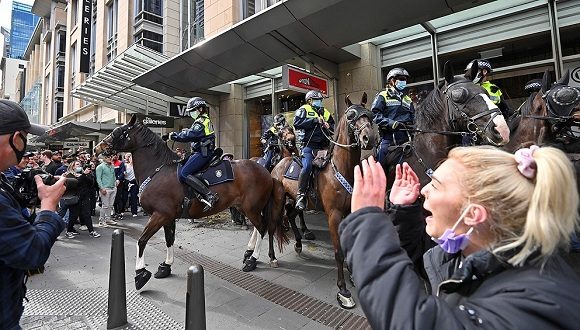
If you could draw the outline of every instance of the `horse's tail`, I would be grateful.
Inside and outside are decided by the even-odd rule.
[[[279,180],[272,178],[273,183],[272,192],[266,207],[266,218],[267,216],[266,222],[268,225],[273,227],[276,240],[277,240],[279,251],[283,253],[283,246],[289,243],[289,239],[283,225],[283,218],[285,195],[285,191],[283,185]]]

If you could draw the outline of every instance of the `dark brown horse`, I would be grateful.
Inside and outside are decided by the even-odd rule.
[[[289,240],[282,228],[281,215],[283,209],[284,191],[280,182],[273,179],[265,168],[250,160],[239,160],[231,161],[235,180],[209,187],[219,195],[219,201],[207,212],[203,212],[203,204],[195,199],[188,211],[183,212],[184,189],[177,176],[177,157],[157,135],[140,123],[136,123],[135,115],[127,124],[116,128],[95,147],[95,152],[128,151],[132,152],[136,178],[141,184],[140,202],[144,210],[151,215],[137,243],[138,255],[137,254],[135,284],[137,289],[143,288],[152,274],[145,269],[144,250],[148,241],[160,228],[164,228],[167,251],[166,261],[161,263],[155,277],[165,277],[169,275],[173,261],[173,247],[175,236],[175,221],[182,213],[186,213],[192,218],[199,218],[217,213],[231,206],[236,206],[244,212],[262,236],[268,231],[270,248],[269,253],[271,265],[277,266],[272,238],[276,235],[280,249]]]
[[[580,127],[580,90],[567,86],[570,76],[568,71],[552,86],[549,73],[547,70],[542,79],[542,87],[540,92],[534,93],[520,106],[520,110],[512,120],[511,126],[515,127],[510,138],[510,142],[503,148],[507,151],[513,152],[521,147],[532,143],[553,145],[569,153],[580,153],[580,146],[578,146],[578,138],[571,131],[572,127]]]
[[[343,267],[344,261],[338,234],[338,227],[341,220],[350,213],[351,194],[336,177],[342,177],[349,187],[353,185],[354,166],[360,163],[361,149],[372,149],[377,141],[377,137],[372,120],[374,115],[364,107],[368,98],[364,92],[361,104],[354,104],[346,97],[347,110],[338,122],[329,152],[331,156],[329,164],[319,171],[315,169],[315,175],[311,189],[316,193],[318,203],[326,213],[338,271],[337,285],[339,289],[337,299],[342,308],[353,308],[356,304],[350,292],[346,287]],[[272,177],[282,182],[286,193],[291,199],[295,201],[298,188],[298,182],[284,177],[285,172],[293,160],[292,158],[285,158],[277,164],[272,173]],[[296,244],[295,248],[299,253],[301,249],[300,235],[293,220],[290,222],[296,237]],[[309,206],[312,207],[316,203],[309,197]],[[251,262],[251,258],[246,263]]]
[[[444,65],[445,81],[440,86],[429,93],[418,105],[415,112],[415,128],[409,130],[409,134],[413,136],[412,141],[397,147],[389,157],[396,158],[386,170],[389,186],[394,180],[394,168],[396,163],[407,162],[417,173],[423,186],[430,181],[430,173],[440,161],[446,158],[449,150],[454,147],[463,144],[467,141],[471,144],[490,144],[499,146],[509,142],[509,129],[498,107],[493,104],[484,89],[471,81],[459,76],[454,76],[450,62]],[[473,70],[477,70],[477,65],[472,65]]]

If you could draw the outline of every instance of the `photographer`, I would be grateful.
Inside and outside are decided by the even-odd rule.
[[[61,218],[55,212],[58,202],[65,191],[64,178],[59,179],[53,186],[45,186],[39,176],[34,177],[38,188],[38,195],[41,200],[41,204],[35,220],[32,224],[22,214],[22,208],[12,194],[12,187],[4,181],[0,181],[0,297],[2,301],[0,305],[0,323],[3,328],[12,329],[20,329],[19,321],[23,311],[23,300],[25,296],[25,282],[26,270],[41,267],[49,257],[50,250],[60,232],[64,229],[64,224]],[[24,110],[16,103],[6,100],[0,100],[0,171],[4,171],[11,166],[19,164],[26,150],[27,134],[42,135],[45,131],[41,126],[31,125]]]

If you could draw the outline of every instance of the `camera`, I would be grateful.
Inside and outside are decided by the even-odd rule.
[[[45,185],[54,185],[58,180],[57,178],[41,169],[37,168],[36,169],[26,168],[18,175],[16,177],[13,184],[14,191],[17,199],[23,207],[34,207],[40,205],[40,200],[38,197],[38,191],[34,176],[39,175]],[[65,183],[66,189],[64,195],[71,195],[75,194],[78,181],[74,178],[67,178]]]

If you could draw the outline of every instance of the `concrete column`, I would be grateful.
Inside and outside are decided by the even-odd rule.
[[[359,103],[363,92],[367,92],[369,104],[373,99],[375,94],[381,90],[380,79],[381,69],[377,46],[371,43],[361,44],[361,59],[339,64],[339,68],[338,91],[337,91],[339,111],[342,113],[346,110],[345,99],[346,95],[350,95],[350,98],[353,103]]]
[[[234,154],[236,158],[244,158],[244,128],[245,104],[243,98],[243,86],[236,84],[232,84],[230,93],[221,97],[219,101],[219,117],[218,121],[219,129],[219,145],[225,152]]]

